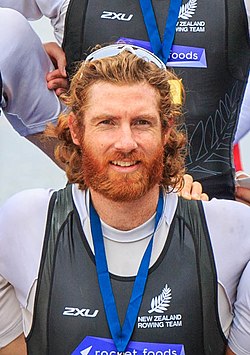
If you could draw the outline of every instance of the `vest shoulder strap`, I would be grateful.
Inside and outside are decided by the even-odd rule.
[[[189,201],[179,197],[179,201],[176,213],[176,217],[179,222],[180,234],[184,229],[185,224],[188,228],[192,236],[196,250],[196,256],[199,267],[198,269],[200,281],[202,307],[203,311],[203,334],[205,335],[203,340],[204,344],[205,354],[224,354],[227,341],[221,327],[218,312],[218,285],[217,274],[212,247],[204,211],[203,206],[201,201]]]
[[[28,347],[28,355],[37,355],[36,349],[35,352],[30,349],[35,349],[39,343],[39,348],[40,354],[46,355],[48,354],[47,345],[47,333],[48,329],[43,325],[48,324],[48,312],[45,311],[49,308],[49,297],[45,297],[50,288],[52,280],[52,272],[57,242],[60,237],[60,232],[67,221],[69,216],[73,214],[74,207],[72,195],[72,185],[69,184],[63,189],[54,192],[50,200],[48,211],[47,221],[43,246],[36,293],[34,304],[34,316],[31,330],[26,340]],[[39,314],[39,322],[36,318],[35,314]]]

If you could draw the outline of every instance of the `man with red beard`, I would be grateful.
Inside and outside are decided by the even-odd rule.
[[[57,127],[49,127],[48,136],[60,138],[56,153],[60,162],[65,165],[69,183],[67,187],[59,191],[41,189],[25,191],[9,199],[0,211],[0,320],[0,355],[26,355],[70,355],[113,355],[123,353],[127,355],[202,355],[250,355],[250,313],[248,305],[250,301],[250,239],[248,233],[249,207],[241,203],[215,199],[209,202],[186,201],[179,197],[176,190],[183,180],[186,139],[179,129],[181,110],[177,97],[183,90],[177,77],[165,68],[164,64],[153,54],[139,47],[124,45],[112,45],[97,50],[83,62],[73,79],[68,93],[63,96],[69,112],[60,118]]]

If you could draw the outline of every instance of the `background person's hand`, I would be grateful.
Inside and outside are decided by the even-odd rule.
[[[57,43],[53,42],[48,42],[43,45],[45,50],[53,63],[56,69],[48,73],[46,77],[48,89],[53,90],[55,90],[56,95],[59,96],[68,90],[69,83],[68,82],[66,70],[66,59],[64,51],[62,49]]]
[[[179,196],[180,196],[188,200],[199,200],[208,201],[209,199],[208,195],[207,194],[202,192],[202,186],[199,182],[195,181],[194,181],[192,176],[188,174],[185,174],[184,177],[184,185],[182,189],[178,192]]]
[[[240,186],[240,182],[241,178],[242,180],[246,178],[250,178],[249,174],[244,173],[246,172],[238,171],[236,175],[236,179],[235,196],[237,201],[247,204],[249,207],[250,205],[250,188],[249,188],[245,186]]]

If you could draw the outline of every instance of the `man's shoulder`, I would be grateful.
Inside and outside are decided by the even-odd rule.
[[[12,214],[17,213],[30,213],[34,212],[38,208],[43,206],[47,206],[53,191],[52,189],[35,188],[37,189],[30,189],[24,190],[15,194],[6,200],[6,201],[0,208],[0,215],[8,213]]]
[[[245,214],[249,214],[250,212],[249,206],[243,203],[234,200],[220,199],[212,198],[214,199],[212,199],[208,201],[202,201],[203,206],[205,210],[214,211],[215,214],[220,208],[222,214],[223,213],[235,213],[235,211],[241,211]]]
[[[48,207],[52,191],[48,189],[34,189],[23,191],[14,195],[7,200],[0,209],[0,273],[7,281],[11,283],[16,290],[17,296],[21,303],[25,304],[31,286],[34,280],[37,276],[46,225]]]
[[[53,190],[49,189],[32,189],[30,190],[25,190],[14,195],[9,198],[0,208],[0,240],[6,235],[16,234],[22,230],[25,235],[25,231],[32,230],[36,228],[42,228],[46,220],[49,202],[52,194]]]
[[[232,260],[235,259],[249,260],[250,245],[249,230],[250,207],[240,202],[228,200],[212,199],[211,201],[203,202],[204,210],[207,224],[213,246],[216,250],[220,250],[218,255],[231,255]]]
[[[211,224],[211,223],[216,224],[220,226],[226,223],[229,226],[238,226],[244,229],[249,228],[247,227],[250,216],[250,208],[245,204],[240,202],[229,200],[219,199],[215,199],[215,198],[210,201],[204,201],[203,204],[205,215],[208,223]]]

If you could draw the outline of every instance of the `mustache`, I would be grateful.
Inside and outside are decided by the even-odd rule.
[[[147,159],[146,155],[142,152],[137,151],[134,151],[126,153],[122,152],[116,152],[112,153],[105,157],[106,162],[115,161],[129,160],[132,161],[142,161],[147,160]]]

